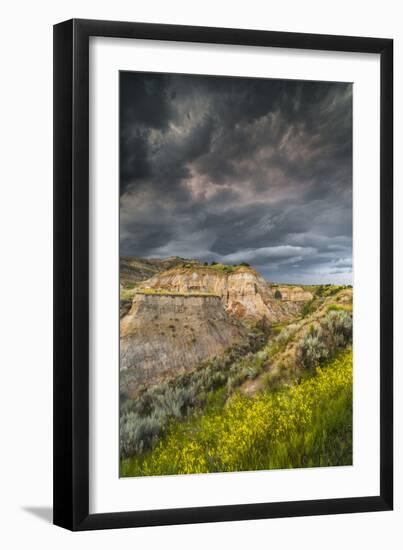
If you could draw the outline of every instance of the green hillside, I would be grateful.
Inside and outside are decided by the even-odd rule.
[[[352,464],[352,288],[336,287],[317,294],[307,310],[290,322],[267,327],[257,326],[250,335],[248,342],[230,349],[223,355],[202,364],[194,371],[147,390],[136,400],[121,400],[121,476],[132,476],[343,465]]]

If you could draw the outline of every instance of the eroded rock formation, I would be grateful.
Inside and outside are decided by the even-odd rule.
[[[202,361],[212,357],[222,355],[227,348],[243,340],[247,334],[246,328],[226,312],[219,296],[140,294],[134,296],[130,312],[121,320],[120,359],[120,389],[122,393],[132,397],[138,393],[142,387],[156,384],[193,368]]]
[[[166,260],[141,261],[137,259],[125,260],[124,280],[128,286],[135,284],[121,303],[120,346],[120,389],[123,394],[134,396],[144,387],[154,385],[192,369],[204,360],[221,355],[229,347],[246,339],[248,327],[262,321],[266,324],[287,321],[300,313],[304,303],[313,297],[300,287],[277,286],[271,287],[263,277],[251,267],[236,266],[202,266],[199,262],[170,258]],[[144,280],[145,275],[151,271],[154,275]],[[170,266],[161,272],[161,265]],[[276,290],[280,290],[281,298],[277,295]],[[180,261],[180,265],[171,266]],[[141,282],[134,283],[142,277]]]
[[[258,320],[265,317],[271,322],[278,322],[286,320],[298,313],[303,305],[300,303],[307,300],[299,299],[294,301],[293,297],[280,300],[274,299],[274,293],[263,277],[251,267],[239,267],[231,272],[220,271],[209,267],[199,267],[193,266],[190,268],[172,269],[159,274],[141,283],[141,287],[147,289],[162,289],[181,293],[208,292],[220,297],[226,311],[231,315],[243,320]]]
[[[302,287],[294,286],[283,286],[279,285],[277,288],[281,294],[281,298],[283,301],[304,302],[310,301],[313,297],[312,293],[303,289]]]

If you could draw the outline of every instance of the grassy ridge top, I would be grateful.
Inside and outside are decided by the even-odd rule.
[[[201,292],[195,291],[187,293],[171,290],[159,289],[147,288],[135,287],[130,289],[124,288],[120,288],[120,301],[131,301],[136,294],[140,295],[153,296],[161,296],[184,297],[214,297],[221,298],[216,294],[208,292]]]
[[[195,272],[199,273],[212,274],[212,273],[225,276],[226,275],[234,273],[251,272],[257,273],[253,267],[245,265],[229,265],[218,263],[212,265],[194,264],[185,264],[173,267],[162,272],[159,274],[162,276],[173,274],[186,274],[190,272]]]
[[[213,297],[220,298],[220,296],[216,294],[208,292],[194,292],[194,291],[186,293],[172,290],[159,289],[145,288],[137,288],[133,290],[133,295],[137,294],[144,295],[170,296],[191,297]]]

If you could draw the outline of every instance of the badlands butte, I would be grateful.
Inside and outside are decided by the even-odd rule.
[[[144,259],[123,257],[120,261],[120,391],[123,396],[133,398],[146,388],[160,384],[191,371],[204,361],[221,356],[231,347],[245,343],[269,333],[272,326],[289,322],[300,317],[304,307],[313,301],[315,287],[270,284],[254,269],[246,264],[234,266],[219,264],[207,265],[198,261],[174,257],[163,259]]]

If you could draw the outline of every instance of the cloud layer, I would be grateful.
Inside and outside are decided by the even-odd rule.
[[[179,256],[228,263],[248,262],[272,281],[309,283],[350,283],[352,270],[352,85],[344,83],[217,77],[124,72],[120,78],[120,120],[121,254],[145,257]]]

